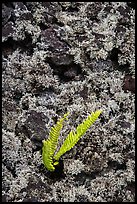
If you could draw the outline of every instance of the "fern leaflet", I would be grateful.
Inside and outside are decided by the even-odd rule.
[[[62,130],[64,120],[68,118],[67,117],[69,113],[66,113],[63,118],[60,119],[57,123],[57,124],[52,127],[49,134],[49,138],[47,140],[43,140],[42,155],[43,162],[46,168],[50,171],[54,171],[55,169],[54,165],[58,163],[57,162],[53,163],[53,156],[56,149],[57,144],[58,142],[58,138],[60,134],[61,128]]]

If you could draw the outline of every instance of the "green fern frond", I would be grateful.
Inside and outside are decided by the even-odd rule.
[[[53,158],[52,158],[53,156],[53,152],[51,150],[51,142],[48,140],[43,140],[42,155],[42,159],[45,167],[50,171],[54,171],[55,169],[55,168],[53,164]]]
[[[42,155],[43,162],[46,168],[50,171],[54,171],[55,169],[54,165],[57,165],[57,162],[53,163],[53,156],[56,149],[57,144],[58,142],[58,138],[60,134],[61,128],[62,130],[64,120],[68,118],[67,117],[69,113],[66,113],[63,118],[60,119],[57,123],[57,124],[52,127],[49,134],[49,138],[47,140],[43,140]]]
[[[86,120],[85,120],[76,128],[76,132],[74,131],[70,131],[70,132],[66,138],[64,142],[58,152],[55,154],[54,159],[58,161],[61,156],[66,152],[70,150],[78,141],[85,133],[90,127],[97,119],[101,113],[103,111],[101,110],[97,110],[94,114],[94,112],[89,115]]]

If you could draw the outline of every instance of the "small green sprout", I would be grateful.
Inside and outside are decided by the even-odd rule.
[[[49,134],[49,138],[47,140],[43,140],[42,155],[42,159],[45,167],[50,171],[55,171],[55,168],[58,163],[61,156],[72,148],[74,147],[74,146],[79,140],[86,132],[90,127],[97,119],[102,112],[102,110],[97,110],[96,112],[92,112],[82,123],[77,126],[76,131],[70,131],[64,142],[57,153],[55,155],[55,150],[56,150],[61,129],[62,129],[64,120],[67,120],[67,115],[68,117],[69,113],[66,113],[57,123],[57,124],[52,127]]]

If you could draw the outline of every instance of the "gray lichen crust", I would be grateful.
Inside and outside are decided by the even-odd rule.
[[[3,121],[2,126],[2,202],[135,202],[135,196],[135,78],[135,6],[133,2],[12,2],[7,2],[2,4],[2,98],[2,117]],[[57,119],[61,117],[68,111],[70,112],[68,119],[65,123],[59,139],[59,148],[68,133],[84,120],[90,112],[98,109],[103,109],[103,113],[93,126],[87,132],[74,147],[71,151],[63,155],[64,175],[60,178],[52,178],[47,170],[43,168],[41,152],[42,140],[47,138],[51,127],[56,123]]]

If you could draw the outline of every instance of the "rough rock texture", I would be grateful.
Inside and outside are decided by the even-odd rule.
[[[134,133],[135,125],[135,16],[135,4],[131,2],[15,2],[2,3],[2,121],[2,202],[94,202],[131,202],[135,201],[135,137]],[[59,148],[68,132],[74,128],[86,118],[89,113],[99,108],[103,109],[103,113],[93,126],[86,133],[72,150],[62,156],[62,174],[58,175],[49,172],[43,167],[41,154],[42,140],[48,137],[51,126],[55,124],[58,118],[68,111],[70,112],[69,120],[64,125],[59,141]]]

